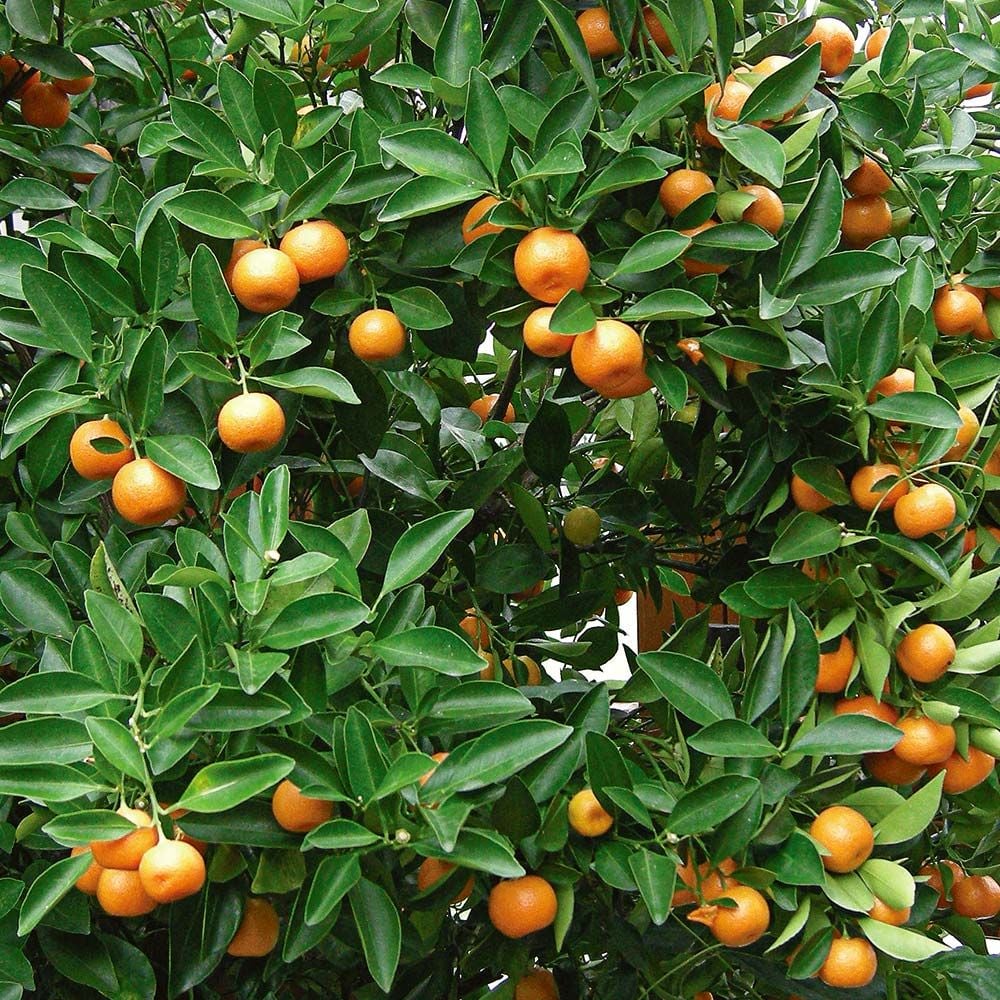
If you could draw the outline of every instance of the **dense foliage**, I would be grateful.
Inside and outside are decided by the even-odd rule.
[[[822,998],[995,1000],[1000,973],[986,943],[998,929],[1000,694],[998,382],[1000,378],[999,113],[990,102],[1000,71],[1000,3],[737,0],[611,0],[608,11],[562,0],[59,0],[8,0],[0,13],[0,207],[0,358],[3,406],[0,585],[0,997],[180,997],[507,998],[532,967],[518,998],[585,998]],[[673,627],[655,651],[625,650],[632,676],[622,685],[595,674],[620,651],[619,601],[666,602],[688,592],[739,623],[720,631],[712,608]],[[531,892],[524,914],[508,897]]]

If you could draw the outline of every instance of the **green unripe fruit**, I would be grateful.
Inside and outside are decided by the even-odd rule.
[[[971,745],[995,757],[1000,758],[1000,729],[988,726],[973,726],[970,730],[969,737]]]
[[[601,519],[599,513],[590,506],[580,506],[571,510],[564,516],[562,524],[563,534],[568,541],[577,546],[588,546],[594,544],[600,536],[601,526]]]

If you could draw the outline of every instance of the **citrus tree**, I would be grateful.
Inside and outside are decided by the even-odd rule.
[[[999,486],[1000,185],[993,81],[1000,78],[1000,3],[735,0],[613,0],[606,8],[551,0],[109,0],[7,0],[0,15],[2,490],[0,754],[0,997],[236,998],[742,998],[995,1000],[1000,973],[987,945],[998,926],[1000,697]],[[626,647],[627,682],[601,676],[624,642],[618,609],[634,597],[657,608],[688,593],[739,622],[719,630],[713,610],[680,621],[642,653]]]

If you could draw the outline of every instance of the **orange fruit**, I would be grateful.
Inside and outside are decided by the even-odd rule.
[[[489,617],[479,617],[473,609],[467,609],[467,614],[459,623],[459,627],[472,639],[477,648],[487,648],[490,644]]]
[[[816,22],[812,30],[803,43],[808,46],[819,42],[821,49],[821,69],[826,76],[838,76],[847,69],[853,58],[855,47],[855,36],[849,27],[837,18],[821,17]]]
[[[277,446],[284,435],[286,423],[284,413],[279,403],[267,393],[249,392],[233,397],[222,406],[218,415],[217,424],[220,439],[230,450],[242,454],[249,454],[267,451]]]
[[[933,776],[943,770],[945,774],[942,791],[951,795],[961,794],[979,785],[991,775],[995,767],[995,757],[970,745],[967,760],[955,751],[943,763],[933,765],[928,768],[929,775]]]
[[[480,237],[491,234],[503,232],[503,227],[496,225],[489,221],[483,221],[486,214],[502,202],[493,195],[487,195],[475,202],[465,215],[461,226],[463,242],[468,245]]]
[[[945,673],[955,657],[956,647],[953,637],[940,625],[929,623],[919,626],[906,634],[897,647],[895,655],[897,663],[902,671],[913,680],[925,683],[930,683],[940,678]]]
[[[85,479],[95,481],[112,477],[125,465],[134,459],[130,439],[117,421],[107,418],[84,422],[76,429],[71,438],[69,448],[70,461],[75,471]],[[99,452],[91,442],[100,438],[109,438],[120,442],[123,446],[120,450],[110,453]]]
[[[837,805],[828,808],[819,813],[810,826],[809,833],[826,851],[822,858],[826,870],[836,873],[852,872],[867,860],[874,848],[874,835],[871,825],[859,812],[847,806]]]
[[[622,47],[611,28],[609,12],[603,7],[599,6],[583,10],[578,16],[576,21],[588,53],[592,59],[599,59],[622,53]]]
[[[229,260],[223,271],[223,276],[228,288],[233,292],[233,272],[239,260],[253,250],[266,248],[266,244],[258,239],[237,239],[233,243]]]
[[[701,261],[690,255],[680,260],[685,272],[690,277],[705,274],[721,274],[727,270],[728,265]],[[709,219],[698,226],[686,229],[678,230],[682,235],[693,238],[699,234],[718,225],[715,220]]]
[[[741,385],[746,386],[750,375],[761,370],[761,366],[755,362],[737,361],[732,361],[731,373],[734,381]]]
[[[904,368],[897,368],[877,382],[868,396],[868,402],[874,402],[877,398],[890,396],[900,393],[914,391],[915,383],[915,374],[912,370]]]
[[[755,201],[745,209],[742,215],[742,221],[756,225],[774,235],[781,229],[785,219],[785,213],[784,206],[779,196],[773,190],[762,185],[752,184],[741,186],[740,191],[754,196]]]
[[[972,330],[972,334],[975,339],[982,341],[990,341],[995,339],[995,335],[989,320],[988,313],[984,310],[982,314],[976,321]]]
[[[589,275],[591,260],[584,244],[574,233],[549,227],[543,227],[531,231],[522,238],[515,252],[514,261],[515,276],[522,289],[531,297],[550,304],[555,304],[570,290],[582,291]]]
[[[736,885],[725,890],[724,895],[735,903],[735,908],[711,904],[700,907],[688,914],[688,920],[701,923],[708,927],[717,940],[728,947],[745,947],[757,941],[767,930],[770,924],[770,911],[766,898],[759,892],[750,886]]]
[[[274,950],[279,938],[279,917],[271,903],[264,899],[256,897],[248,897],[245,902],[241,921],[235,934],[227,948],[227,954],[237,957],[264,957]]]
[[[388,310],[375,308],[368,310],[358,315],[351,324],[348,337],[350,348],[357,357],[368,362],[384,361],[398,356],[406,348],[406,331],[396,315]]]
[[[137,870],[126,870],[111,868],[103,868],[97,882],[96,896],[99,904],[108,915],[119,917],[134,917],[144,915],[155,909],[157,903],[146,891],[142,883],[141,876]]]
[[[606,811],[590,788],[585,788],[578,792],[571,798],[568,808],[568,821],[571,828],[577,833],[584,837],[593,838],[601,836],[610,830],[614,821],[612,815]]]
[[[941,908],[948,908],[954,889],[959,883],[967,877],[965,872],[958,863],[945,859],[919,868],[918,875],[927,876],[927,885],[934,889],[939,895],[937,906]],[[951,886],[946,892],[943,871],[946,867],[951,873]]]
[[[821,512],[834,505],[834,502],[825,496],[794,473],[790,482],[790,493],[793,501],[798,509],[815,513]]]
[[[298,833],[307,833],[333,817],[335,813],[335,806],[333,802],[309,797],[302,794],[297,786],[286,778],[278,784],[272,795],[271,809],[276,822],[286,831]]]
[[[642,16],[645,27],[653,41],[663,54],[669,57],[674,54],[674,47],[665,29],[656,12],[650,6],[643,6],[642,11]]]
[[[457,865],[435,858],[425,858],[419,866],[417,874],[417,888],[422,892],[426,891],[443,879],[447,878],[455,869]],[[465,884],[451,900],[452,905],[461,902],[468,898],[474,887],[474,877],[470,875]]]
[[[973,919],[992,919],[1000,913],[1000,885],[992,876],[969,875],[952,886],[952,910],[961,916]]]
[[[819,668],[815,686],[815,690],[820,693],[839,693],[844,691],[850,677],[855,657],[855,650],[852,643],[847,635],[841,635],[837,649],[829,652],[821,653],[819,659]]]
[[[90,848],[96,862],[106,869],[138,871],[142,856],[158,842],[159,837],[149,814],[143,810],[135,809],[122,805],[117,811],[119,815],[131,822],[137,829],[118,838],[110,840],[95,840],[90,843]]]
[[[937,483],[927,483],[916,488],[900,499],[892,511],[896,526],[902,534],[911,539],[920,539],[933,532],[939,531],[951,525],[956,515],[956,505],[953,495],[949,490]]]
[[[965,286],[960,284],[953,286],[945,285],[936,292],[932,304],[932,313],[935,325],[939,333],[946,336],[966,335],[972,332],[983,314],[983,304],[975,294]]]
[[[923,766],[909,763],[900,759],[893,750],[883,752],[866,754],[863,758],[863,764],[864,768],[870,776],[884,784],[895,786],[906,786],[914,783],[924,774],[925,770]]]
[[[964,94],[964,100],[969,100],[985,96],[993,95],[994,84],[986,82],[978,84],[974,85],[966,90]]]
[[[620,607],[629,603],[632,599],[635,592],[629,589],[623,588],[616,588],[614,595],[615,604]]]
[[[709,861],[699,865],[696,872],[689,855],[685,863],[677,867],[677,878],[688,888],[676,890],[672,897],[672,906],[679,906],[695,902],[697,898],[693,890],[697,889],[704,900],[714,899],[725,894],[728,887],[733,887],[738,884],[735,880],[725,878],[737,869],[737,863],[731,858],[724,859],[716,868]]]
[[[788,65],[792,61],[788,57],[780,55],[770,55],[765,57],[752,67],[753,72],[758,75],[765,76],[769,76],[778,70]]]
[[[491,923],[501,934],[509,938],[518,939],[549,926],[554,922],[557,912],[557,898],[554,890],[549,882],[537,875],[527,875],[519,878],[508,879],[498,882],[490,892],[488,902],[488,913]]]
[[[842,988],[860,988],[870,983],[874,978],[877,971],[877,955],[871,944],[863,938],[838,937],[832,941],[829,952],[818,973],[820,980],[828,986]]]
[[[439,764],[449,756],[447,752],[440,751],[431,755],[431,759]],[[425,785],[437,767],[433,767],[420,777],[419,782],[421,787]]]
[[[887,26],[883,26],[872,32],[866,44],[865,52],[868,60],[872,60],[880,56],[883,50],[891,29]]]
[[[600,391],[606,388],[614,388],[631,379],[642,370],[644,359],[643,343],[637,332],[630,326],[617,320],[598,320],[593,330],[575,336],[571,351],[571,361],[574,372],[579,380],[589,387]]]
[[[537,686],[541,684],[541,670],[539,664],[530,656],[517,656],[517,661],[523,666],[526,686]],[[517,681],[517,675],[511,658],[502,659],[502,665],[505,671],[513,680]],[[492,670],[489,675],[492,677]]]
[[[367,63],[370,53],[370,46],[366,46],[348,58],[345,64],[346,68],[351,69],[357,69]]]
[[[867,914],[874,920],[896,926],[901,926],[909,920],[911,908],[907,907],[896,909],[889,906],[877,897],[874,904]]]
[[[298,271],[299,279],[303,284],[335,276],[342,271],[348,260],[349,250],[347,239],[339,228],[326,220],[313,220],[298,225],[289,230],[280,241],[279,250],[288,256]]]
[[[738,80],[731,78],[726,81],[724,88],[718,82],[710,85],[704,90],[704,102],[706,111],[710,110],[714,104],[714,115],[719,118],[735,122],[739,117],[746,102],[752,91],[750,87]]]
[[[477,415],[485,425],[496,403],[499,398],[499,394],[490,394],[481,397],[475,400],[469,405],[469,409]],[[512,423],[515,418],[515,412],[512,404],[509,401],[501,419],[505,423]]]
[[[523,327],[523,335],[525,346],[537,356],[548,358],[563,356],[571,350],[575,337],[571,335],[556,334],[550,331],[550,322],[555,307],[548,306],[535,309],[525,321]]]
[[[204,884],[206,876],[205,862],[201,854],[192,844],[179,840],[162,840],[143,855],[138,870],[142,886],[148,896],[158,903],[168,903],[185,898],[199,892]]]
[[[177,516],[183,508],[186,494],[185,486],[182,480],[158,466],[149,459],[142,458],[127,463],[115,474],[112,486],[112,501],[117,511],[125,520],[140,526],[152,526],[159,525]]]
[[[21,114],[26,124],[39,128],[59,129],[67,123],[70,113],[70,100],[54,83],[35,83],[26,91],[21,99]]]
[[[10,86],[16,77],[20,77],[20,81],[10,97],[15,100],[23,98],[24,94],[40,80],[40,73],[8,54],[0,56],[0,74],[2,74],[4,90]]]
[[[848,247],[855,249],[865,249],[873,243],[888,236],[892,227],[892,212],[886,200],[881,195],[864,195],[845,199],[841,225],[841,231],[844,242]]]
[[[658,196],[664,210],[668,216],[675,217],[701,197],[715,191],[714,181],[703,171],[683,168],[675,170],[668,174],[661,183]]]
[[[700,145],[721,149],[722,145],[721,141],[708,130],[707,120],[699,120],[693,127],[693,139]]]
[[[896,724],[904,735],[892,750],[904,762],[924,766],[941,763],[948,759],[955,750],[956,735],[953,726],[939,723],[929,717],[910,713]]]
[[[909,482],[903,479],[887,490],[878,491],[873,488],[883,480],[901,475],[902,471],[898,465],[887,463],[878,463],[860,467],[853,476],[849,487],[854,502],[860,509],[870,512],[877,509],[881,511],[892,509],[909,491]]]
[[[540,580],[530,587],[510,594],[511,600],[518,601],[525,601],[537,596],[541,593],[544,588],[544,581]]]
[[[941,458],[945,461],[957,461],[962,459],[968,451],[980,430],[980,422],[975,412],[965,405],[960,405],[958,411],[963,424],[956,433],[955,443]]]
[[[891,725],[896,723],[899,717],[898,711],[886,702],[881,702],[871,695],[864,695],[853,698],[846,698],[838,700],[835,704],[834,711],[835,715],[854,714],[860,714],[883,721]]]
[[[299,273],[291,258],[278,249],[262,247],[251,250],[240,257],[233,267],[231,279],[233,293],[241,305],[252,312],[266,314],[284,309],[293,302],[298,293],[300,285]]]
[[[86,143],[82,147],[112,163],[113,157],[109,150],[101,144],[93,143]],[[96,173],[84,172],[74,172],[70,175],[74,181],[79,184],[84,185],[91,183],[96,177]]]
[[[104,868],[92,859],[88,867],[75,883],[75,887],[80,891],[91,896],[96,895],[100,876]],[[71,849],[71,856],[77,856],[84,853],[92,854],[91,848],[82,846],[76,846]]]
[[[559,1000],[559,992],[553,974],[549,970],[536,967],[531,970],[522,977],[515,986],[514,1000]]]
[[[65,94],[70,95],[82,94],[94,84],[93,64],[86,57],[75,56],[90,72],[84,72],[80,76],[70,79],[64,79],[54,78],[51,83]]]
[[[597,389],[600,395],[607,399],[629,398],[640,395],[653,387],[653,383],[646,374],[645,367],[621,383],[613,387],[602,386]]]
[[[891,189],[892,183],[890,178],[879,164],[871,158],[866,156],[861,163],[850,175],[844,183],[848,191],[853,197],[883,195]]]
[[[694,338],[683,338],[677,342],[677,346],[680,351],[688,357],[693,364],[697,364],[704,360],[704,354],[700,346],[700,341]]]

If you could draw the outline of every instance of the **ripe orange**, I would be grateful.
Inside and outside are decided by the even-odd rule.
[[[133,871],[138,870],[143,855],[158,842],[159,837],[149,814],[143,810],[135,809],[122,805],[116,812],[138,828],[133,831],[113,840],[95,840],[90,843],[90,848],[96,862],[106,869],[129,870]]]
[[[877,955],[871,944],[863,938],[840,937],[833,940],[829,952],[818,973],[822,982],[831,987],[846,988],[860,988],[870,983],[874,978],[877,971]]]
[[[539,664],[531,656],[517,656],[518,663],[523,667],[526,686],[537,686],[541,684],[541,670]],[[513,662],[511,658],[504,658],[501,663],[505,671],[512,679],[519,683]]]
[[[271,809],[277,823],[286,831],[298,833],[307,833],[333,817],[335,813],[335,806],[333,802],[309,797],[301,794],[298,787],[286,778],[275,789],[272,796]]]
[[[718,82],[710,85],[704,90],[704,105],[708,112],[714,103],[714,115],[719,118],[735,122],[739,117],[746,102],[752,91],[750,87],[738,80],[731,78],[726,81],[724,88]]]
[[[425,785],[436,769],[436,766],[430,769],[418,779],[421,787]],[[431,759],[435,761],[439,764],[448,757],[448,752],[440,751],[431,755]]]
[[[965,456],[980,430],[980,422],[975,412],[963,404],[959,406],[958,412],[963,424],[956,433],[955,443],[941,458],[945,461],[959,461]]]
[[[398,356],[406,348],[406,331],[396,315],[388,310],[375,308],[368,310],[358,315],[353,321],[349,330],[349,345],[354,354],[361,359],[368,362],[384,361]]]
[[[762,185],[751,184],[740,187],[740,191],[754,196],[755,201],[745,209],[742,215],[742,221],[756,225],[775,236],[784,224],[785,216],[784,206],[779,196],[773,190]]]
[[[21,113],[26,124],[39,128],[59,129],[67,123],[70,113],[70,100],[54,83],[35,83],[26,91],[21,99]]]
[[[854,714],[860,714],[883,721],[891,725],[899,719],[899,712],[891,705],[886,702],[877,701],[873,695],[863,695],[857,697],[840,699],[835,703],[834,710],[835,715]]]
[[[285,234],[279,245],[279,250],[288,256],[298,271],[299,279],[303,284],[335,276],[343,269],[347,262],[349,254],[348,242],[343,233],[337,226],[325,220],[313,220],[294,227]]]
[[[461,226],[463,242],[468,245],[480,237],[491,234],[503,232],[503,227],[496,225],[489,221],[483,221],[485,215],[502,202],[493,195],[487,195],[475,202],[465,215]]]
[[[180,840],[162,840],[143,855],[138,871],[142,886],[148,896],[158,903],[168,903],[185,898],[199,892],[204,884],[206,876],[205,863],[201,853],[191,844]]]
[[[918,875],[927,876],[927,885],[934,889],[939,895],[937,906],[941,908],[948,908],[954,889],[959,883],[967,877],[965,872],[958,863],[945,859],[919,868]],[[949,890],[945,889],[943,870],[945,867],[951,872],[951,882]]]
[[[8,54],[0,56],[0,74],[2,74],[4,88],[9,87],[15,78],[20,76],[20,82],[10,96],[16,100],[23,98],[24,94],[40,80],[40,73]]]
[[[357,69],[366,64],[370,54],[370,46],[366,46],[352,55],[345,63],[346,68],[351,69]]]
[[[297,296],[300,285],[299,273],[291,258],[278,249],[263,247],[251,250],[240,257],[233,267],[231,281],[233,292],[239,303],[252,312],[266,314],[286,308]]]
[[[821,653],[819,659],[819,668],[815,686],[815,690],[820,693],[842,693],[846,687],[853,667],[855,656],[855,650],[851,641],[846,634],[841,636],[837,649],[829,652]]]
[[[648,6],[643,6],[642,11],[642,16],[645,27],[653,41],[663,54],[669,57],[674,54],[674,47],[662,23],[654,10]]]
[[[117,511],[125,520],[140,526],[152,526],[159,525],[177,516],[183,508],[186,494],[185,486],[182,480],[158,466],[150,460],[144,458],[129,462],[116,473],[112,485],[112,501]]]
[[[611,28],[609,12],[603,7],[599,6],[583,10],[577,17],[577,25],[581,33],[588,53],[592,59],[599,59],[622,53],[622,47]]]
[[[718,149],[722,149],[722,142],[708,130],[707,120],[700,120],[693,125],[693,137],[696,143],[703,146],[707,145]]]
[[[469,409],[477,415],[485,425],[496,403],[499,398],[499,394],[487,394],[475,400],[469,405]],[[512,423],[515,418],[515,412],[512,404],[508,402],[507,406],[501,418],[503,423]]]
[[[855,36],[848,26],[836,18],[822,17],[817,20],[813,29],[805,40],[805,45],[820,44],[821,50],[821,69],[826,76],[838,76],[845,72],[853,58],[855,47]]]
[[[841,229],[844,242],[848,247],[855,249],[865,249],[873,243],[888,236],[892,227],[892,212],[886,200],[881,195],[864,195],[846,199],[843,210]]]
[[[119,917],[134,917],[144,915],[155,909],[157,902],[146,892],[138,871],[109,868],[104,868],[100,874],[97,885],[96,896],[99,904],[108,915]]]
[[[474,609],[467,609],[467,614],[459,623],[459,627],[472,639],[477,648],[487,648],[490,644],[489,617],[481,617],[475,613]]]
[[[778,70],[788,65],[791,61],[788,57],[780,55],[771,55],[765,57],[752,67],[753,72],[758,75],[765,76],[770,76]]]
[[[891,29],[887,26],[883,26],[872,32],[867,42],[865,52],[868,60],[872,60],[878,57],[882,52]]]
[[[522,289],[531,297],[550,304],[556,303],[570,290],[582,291],[589,275],[591,260],[584,244],[574,233],[543,226],[530,232],[519,242],[514,259],[515,275]]]
[[[996,762],[993,756],[970,745],[968,749],[968,760],[956,752],[951,754],[942,764],[935,764],[928,768],[928,772],[932,777],[943,770],[945,774],[942,791],[951,795],[961,794],[979,785],[992,774]]]
[[[258,239],[237,239],[233,243],[229,260],[223,271],[223,276],[228,288],[233,292],[233,272],[239,260],[253,250],[266,248],[266,244]]]
[[[518,939],[549,926],[554,922],[558,906],[555,891],[549,882],[537,875],[527,875],[519,878],[502,880],[493,887],[489,895],[488,912],[490,921],[499,932],[509,938]]]
[[[961,916],[973,919],[992,919],[1000,913],[1000,885],[992,876],[969,875],[952,886],[952,910]]]
[[[693,338],[683,338],[677,342],[677,346],[680,351],[688,357],[693,364],[697,364],[704,360],[704,354],[700,346],[700,340]]]
[[[835,873],[852,872],[867,860],[874,848],[874,834],[871,826],[865,817],[850,807],[838,805],[823,810],[814,820],[810,827],[809,834],[827,850],[822,858],[825,869]]]
[[[945,285],[936,292],[932,304],[932,313],[935,325],[939,333],[946,336],[957,336],[971,333],[983,314],[983,304],[975,294],[965,286],[960,284],[953,286]]]
[[[574,372],[579,380],[589,387],[600,391],[607,387],[613,389],[632,378],[643,369],[644,353],[643,342],[636,331],[630,326],[617,320],[598,320],[593,330],[576,336],[571,351],[571,361]]]
[[[601,836],[610,830],[614,822],[612,815],[606,811],[590,788],[585,788],[578,792],[571,798],[568,808],[568,821],[571,828],[577,833],[584,837],[593,838]]]
[[[903,479],[887,490],[876,491],[873,487],[882,480],[902,475],[902,471],[898,465],[887,463],[877,463],[872,465],[863,466],[856,471],[850,483],[850,491],[855,504],[861,509],[869,512],[877,509],[881,511],[892,509],[909,491],[909,482]]]
[[[632,599],[635,592],[626,588],[616,588],[614,596],[614,599],[617,606],[623,606],[629,603]]]
[[[685,272],[689,277],[705,274],[721,274],[727,270],[728,265],[724,264],[704,262],[691,255],[692,251],[688,251],[690,255],[680,260]],[[710,218],[698,226],[678,231],[683,235],[692,238],[705,231],[714,227],[719,224],[714,220]]]
[[[972,330],[972,334],[975,339],[982,341],[990,341],[996,339],[993,328],[990,322],[988,312],[984,310],[982,316],[978,318]]]
[[[863,766],[869,775],[884,784],[895,786],[906,786],[914,783],[925,773],[925,767],[909,763],[900,759],[893,750],[883,752],[866,754],[863,758]]]
[[[422,892],[426,891],[443,879],[447,878],[455,869],[457,865],[435,858],[425,858],[419,866],[417,874],[417,887]],[[451,900],[451,904],[456,904],[468,898],[474,887],[474,878],[471,874],[465,884]]]
[[[945,629],[936,624],[928,623],[919,626],[906,634],[897,647],[895,655],[900,669],[912,679],[924,683],[930,683],[943,676],[954,659],[956,652],[955,640]]]
[[[88,867],[75,883],[75,887],[80,891],[91,896],[96,895],[100,875],[104,868],[92,859]],[[71,849],[71,856],[77,856],[83,853],[93,854],[90,847],[78,846]]]
[[[113,157],[109,150],[101,144],[93,143],[86,143],[82,147],[112,163]],[[79,184],[84,185],[91,183],[96,177],[96,173],[84,172],[74,172],[70,175],[74,181]]]
[[[899,909],[892,908],[876,897],[873,907],[868,911],[868,915],[877,921],[895,926],[901,926],[909,920],[911,908],[907,907]]]
[[[854,196],[868,196],[883,195],[891,189],[892,183],[890,178],[879,164],[867,155],[846,180],[845,185],[850,194]]]
[[[954,728],[950,725],[939,723],[929,717],[910,713],[897,723],[897,727],[903,732],[903,737],[892,750],[904,762],[924,766],[941,763],[948,759],[955,749],[956,736]]]
[[[767,930],[770,924],[770,911],[766,898],[759,892],[750,886],[736,885],[725,890],[724,895],[736,904],[735,908],[711,904],[697,908],[688,915],[688,920],[705,924],[720,943],[729,947],[745,947],[757,941]]]
[[[570,351],[574,342],[575,336],[552,333],[549,326],[555,307],[548,306],[535,309],[525,321],[523,327],[523,336],[525,345],[531,352],[540,357],[551,358],[562,356]]]
[[[77,56],[78,61],[91,72],[85,72],[80,76],[70,79],[64,79],[54,78],[52,83],[65,94],[74,95],[82,94],[94,84],[93,64],[86,57]]]
[[[220,439],[230,450],[242,454],[249,454],[267,451],[277,446],[284,435],[286,423],[284,413],[279,403],[267,393],[246,392],[227,401],[219,411],[217,425]]]
[[[647,391],[654,385],[647,375],[644,367],[632,376],[614,387],[602,386],[597,389],[600,395],[607,399],[618,399],[635,397]]]
[[[515,986],[514,1000],[559,1000],[559,992],[553,975],[549,970],[536,967],[531,970],[522,977]]]
[[[947,528],[953,523],[956,515],[956,505],[952,493],[946,488],[937,483],[927,483],[916,488],[900,499],[893,511],[894,522],[902,534],[912,539],[922,538],[928,534]]]
[[[696,873],[690,854],[684,864],[677,867],[677,878],[688,888],[675,890],[671,900],[674,907],[696,902],[697,898],[693,890],[697,889],[704,900],[711,900],[726,894],[729,887],[734,887],[739,884],[733,879],[726,877],[736,870],[738,864],[731,858],[724,859],[716,868],[709,861],[698,865]]]
[[[825,496],[794,473],[790,482],[790,493],[793,501],[798,509],[815,513],[821,512],[834,505],[834,502]]]
[[[699,198],[715,191],[714,181],[703,171],[683,168],[675,170],[668,174],[661,183],[658,196],[664,210],[669,217],[676,217]]]
[[[915,385],[915,374],[912,370],[904,368],[897,368],[877,382],[868,396],[868,402],[872,402],[881,397],[885,397],[905,392],[913,392]]]
[[[993,94],[994,84],[985,82],[971,86],[965,91],[963,99],[969,100],[985,96],[989,96]]]
[[[227,949],[227,954],[237,957],[264,957],[274,950],[279,936],[279,918],[274,908],[267,900],[256,897],[248,897],[245,902],[241,922]]]
[[[118,422],[108,418],[86,421],[77,428],[71,438],[69,448],[70,461],[75,471],[84,478],[94,481],[113,477],[122,467],[135,459],[130,440]],[[123,449],[110,453],[105,453],[98,450],[90,443],[97,438],[111,438],[123,444]]]

